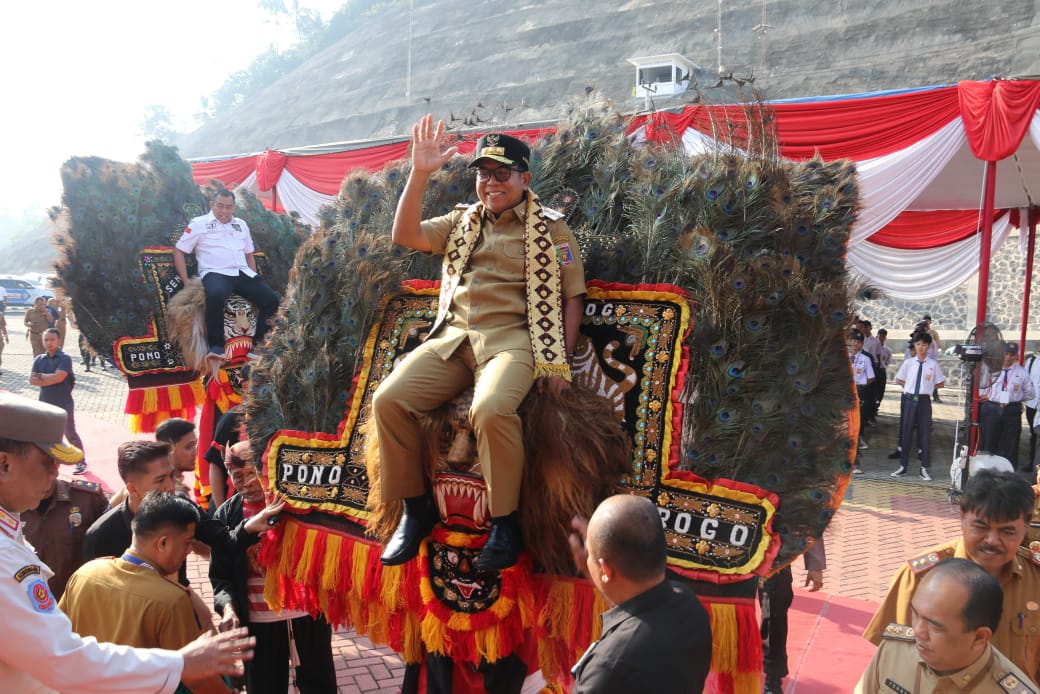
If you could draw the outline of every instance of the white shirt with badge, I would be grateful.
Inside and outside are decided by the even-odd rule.
[[[988,401],[1006,405],[1012,403],[1032,400],[1036,395],[1033,383],[1027,371],[1016,363],[1006,369],[995,370],[992,374],[992,379],[988,388],[980,389],[980,397],[985,397]]]
[[[936,386],[944,384],[945,378],[938,361],[928,356],[923,363],[915,357],[903,361],[897,373],[896,380],[904,383],[902,393],[912,395],[932,395]],[[917,385],[917,375],[920,368],[921,376],[919,391],[915,393]]]
[[[0,508],[0,609],[7,635],[0,651],[0,692],[7,694],[54,694],[58,692],[151,692],[171,694],[178,688],[184,660],[178,652],[160,649],[143,649],[98,642],[92,638],[82,638],[72,631],[71,622],[59,608],[46,582],[54,573],[36,555],[22,535],[23,525],[18,515]]]
[[[868,385],[869,381],[875,378],[875,375],[870,357],[861,350],[855,354],[850,356],[851,367],[854,377],[854,381],[856,385]]]
[[[214,213],[210,213],[192,219],[175,246],[179,250],[188,254],[194,254],[198,267],[199,278],[211,272],[234,277],[241,272],[253,278],[257,273],[249,267],[246,256],[253,253],[255,249],[248,226],[244,220],[234,217],[226,224],[216,219]]]

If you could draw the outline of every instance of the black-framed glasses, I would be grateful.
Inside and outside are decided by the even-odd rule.
[[[480,168],[476,169],[476,177],[479,182],[488,182],[492,177],[499,182],[506,182],[517,169],[503,166],[492,169]]]

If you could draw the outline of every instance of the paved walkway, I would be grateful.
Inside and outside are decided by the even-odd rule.
[[[870,447],[860,453],[865,474],[854,477],[840,508],[825,535],[829,567],[825,575],[824,593],[876,603],[884,597],[890,577],[905,559],[959,533],[958,512],[947,499],[948,475],[954,444],[954,424],[957,416],[956,393],[947,393],[942,404],[934,409],[932,483],[917,478],[917,463],[911,462],[911,475],[895,480],[888,475],[899,463],[886,458],[894,448],[898,423],[898,393],[891,383],[876,426],[865,431]],[[334,642],[341,693],[397,692],[404,669],[396,655],[344,630],[336,634]],[[117,431],[128,432],[128,417],[122,413],[127,390],[126,382],[115,370],[84,372],[79,360],[75,330],[65,340],[74,361],[77,380],[75,392],[78,418],[101,421]],[[22,326],[22,311],[9,310],[6,314],[11,342],[3,351],[0,367],[0,389],[36,398],[37,389],[28,385],[27,376],[32,357]],[[104,450],[85,438],[92,467],[114,470],[114,450]],[[191,567],[192,582],[209,600],[211,596],[203,562],[194,561]],[[799,687],[797,679],[788,681],[788,691],[812,692],[824,691],[810,678]],[[798,590],[794,610],[816,598]],[[798,561],[795,573],[797,585],[805,575]],[[1028,454],[1028,440],[1023,436],[1023,451]]]

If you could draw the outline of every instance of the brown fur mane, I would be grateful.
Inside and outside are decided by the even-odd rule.
[[[167,306],[167,330],[170,337],[180,350],[187,365],[197,370],[202,370],[208,348],[208,343],[205,331],[205,292],[201,279],[193,278],[171,298]]]

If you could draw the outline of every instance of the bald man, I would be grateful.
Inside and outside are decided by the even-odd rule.
[[[963,691],[981,694],[1026,693],[1038,691],[1030,678],[990,643],[1001,617],[1003,596],[999,581],[982,567],[965,558],[952,558],[940,562],[925,575],[911,601],[913,627],[892,623],[885,628],[881,644],[854,691],[858,694],[906,691],[920,692]]]
[[[711,664],[711,630],[708,615],[695,594],[689,588],[666,578],[666,543],[657,507],[645,498],[629,495],[615,495],[601,503],[590,520],[575,518],[572,524],[576,532],[569,537],[576,565],[615,607],[602,614],[602,637],[591,645],[572,670],[576,680],[574,694],[650,694],[662,692],[680,694],[701,692]]]

